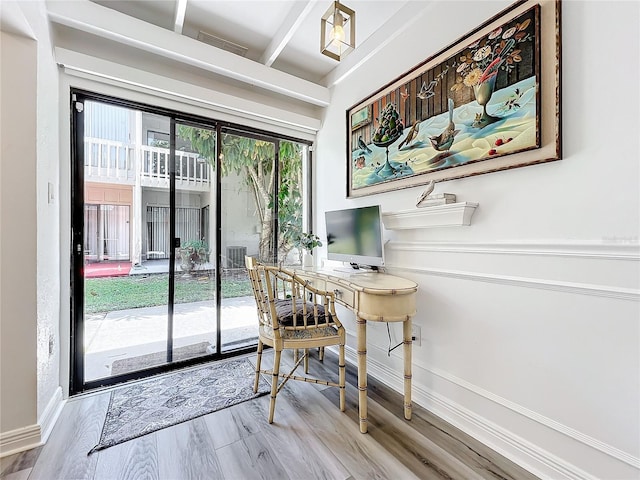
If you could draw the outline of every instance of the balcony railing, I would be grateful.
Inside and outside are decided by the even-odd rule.
[[[126,184],[134,184],[139,174],[140,185],[169,188],[169,172],[170,150],[166,148],[131,144],[94,138],[85,137],[85,179],[92,181]],[[196,153],[176,151],[176,187],[181,189],[202,190],[208,190],[210,183],[210,169],[208,163]]]
[[[98,180],[106,182],[121,183],[134,183],[135,179],[135,146],[121,142],[112,141],[95,138],[85,137],[85,154],[84,158],[85,178],[91,180]]]
[[[143,186],[169,186],[169,171],[170,153],[169,149],[149,146],[141,146],[141,151],[142,159],[140,172]],[[206,187],[210,184],[209,166],[205,160],[201,159],[197,153],[176,151],[176,186],[179,188],[189,188]]]

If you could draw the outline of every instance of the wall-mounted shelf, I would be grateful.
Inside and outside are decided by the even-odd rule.
[[[479,203],[461,202],[413,209],[404,211],[383,213],[382,217],[385,228],[392,230],[417,229],[450,226],[467,226],[471,224],[471,219]]]

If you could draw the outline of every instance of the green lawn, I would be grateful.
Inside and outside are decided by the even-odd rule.
[[[168,274],[159,274],[145,277],[137,276],[129,276],[85,279],[85,313],[89,314],[134,308],[162,305],[166,305],[168,301]],[[187,303],[215,299],[214,282],[205,276],[199,277],[195,276],[187,279],[176,275],[175,280],[175,303]],[[223,299],[242,296],[252,296],[252,290],[248,279],[242,280],[226,280],[221,281]]]

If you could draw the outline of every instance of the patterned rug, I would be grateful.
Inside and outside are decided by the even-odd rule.
[[[253,392],[253,384],[255,376],[255,368],[248,359],[242,358],[179,372],[132,385],[119,388],[112,392],[99,443],[90,450],[89,454],[150,433],[160,430],[257,397],[268,393],[270,388],[267,382],[261,377],[257,394]]]

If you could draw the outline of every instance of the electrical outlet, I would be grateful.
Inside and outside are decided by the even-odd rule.
[[[413,324],[412,325],[412,339],[413,345],[420,346],[421,344],[421,330],[420,326]]]

